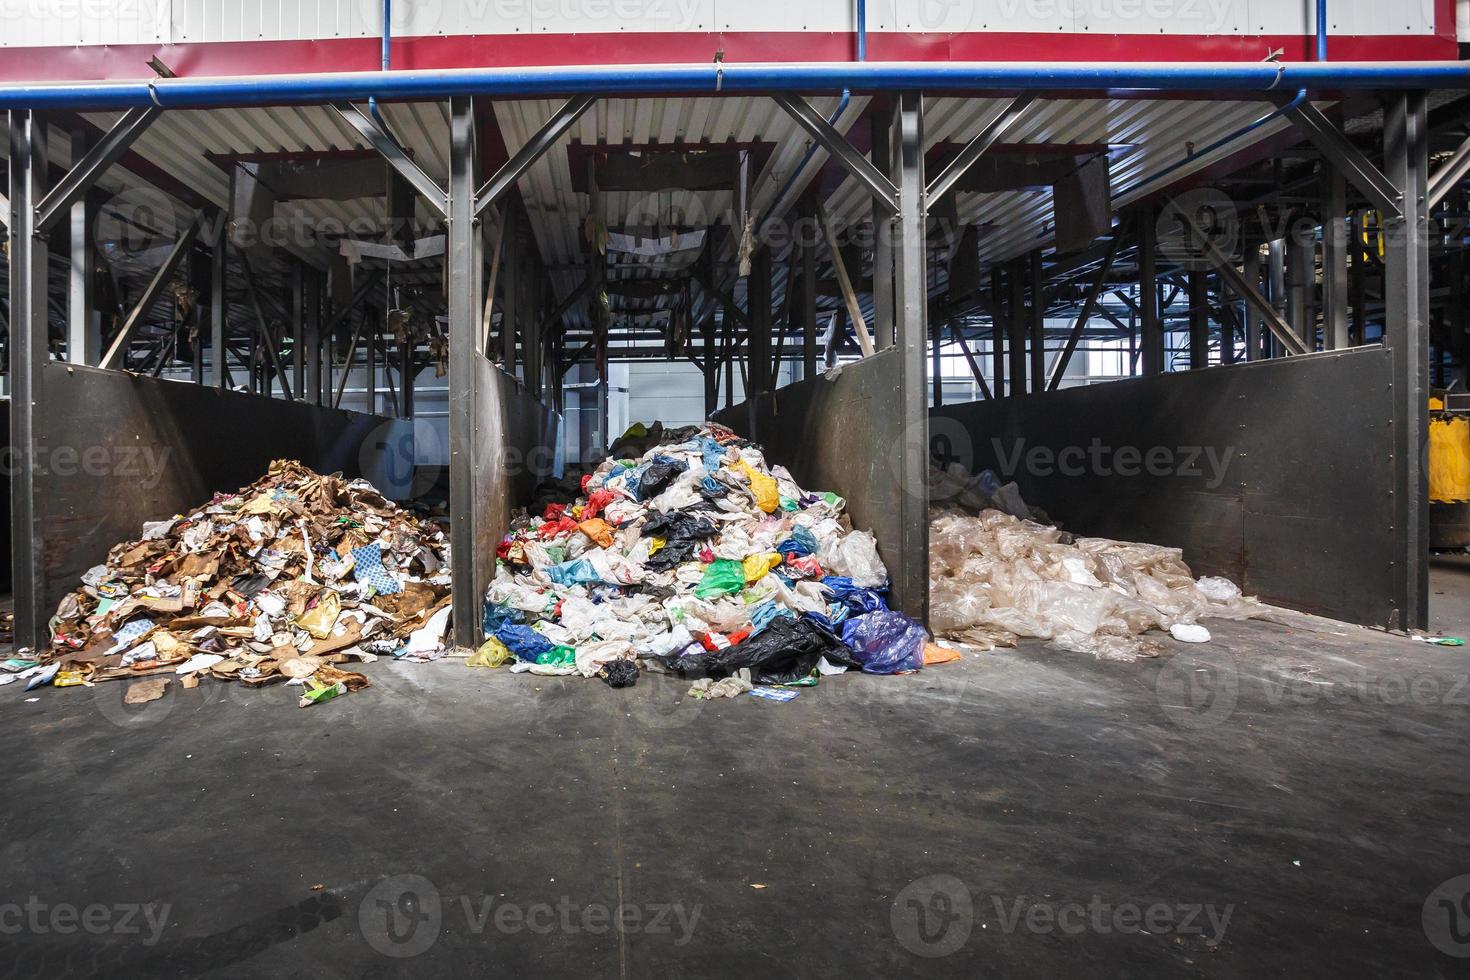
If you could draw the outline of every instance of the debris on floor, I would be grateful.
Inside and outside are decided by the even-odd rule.
[[[943,487],[932,499],[930,539],[931,627],[937,636],[983,650],[1015,645],[1019,638],[1044,638],[1057,648],[1123,662],[1160,655],[1164,647],[1149,631],[1165,631],[1181,642],[1208,643],[1211,634],[1197,622],[1203,618],[1246,619],[1264,614],[1268,609],[1223,577],[1194,578],[1177,548],[1075,536],[1027,517],[1043,515],[1023,502],[1013,483],[1001,487],[991,473],[972,478],[952,471],[931,471],[931,487]]]
[[[189,514],[145,524],[139,539],[114,546],[106,561],[84,574],[81,588],[65,596],[50,624],[53,643],[41,659],[86,683],[159,674],[212,678],[255,686],[283,682],[304,687],[303,707],[367,686],[368,678],[333,665],[375,659],[380,653],[424,661],[442,656],[450,599],[449,547],[444,529],[389,502],[367,481],[317,474],[296,461],[274,461],[266,477],[236,493],[222,493]],[[142,690],[134,684],[128,699],[162,696],[166,682]]]
[[[635,427],[614,445],[614,454],[579,481],[542,495],[539,515],[519,517],[499,547],[497,572],[484,601],[484,629],[491,638],[470,661],[473,666],[509,663],[513,671],[618,679],[626,674],[622,662],[698,680],[689,693],[696,698],[721,698],[774,685],[813,686],[821,674],[855,669],[884,675],[921,669],[928,637],[921,625],[887,607],[888,576],[871,533],[852,529],[841,496],[801,489],[783,466],[769,467],[760,449],[721,425],[710,424],[674,429]]]

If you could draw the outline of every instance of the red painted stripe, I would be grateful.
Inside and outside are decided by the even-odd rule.
[[[1457,46],[1457,7],[1456,0],[1435,0],[1434,12],[1435,22],[1435,36]]]
[[[681,33],[620,32],[604,34],[531,34],[413,37],[394,40],[394,67],[403,69],[659,63],[707,63],[722,49],[727,62],[832,62],[852,59],[856,37],[847,33],[791,32]],[[179,75],[191,77],[377,70],[380,42],[374,38],[333,39],[152,45],[12,48],[0,50],[0,81],[136,79],[153,77],[146,63],[156,55]],[[1014,33],[870,33],[870,60],[1014,62],[1019,61],[1082,62],[1258,61],[1279,47],[1288,60],[1311,60],[1315,48],[1312,37],[1248,35],[1193,36]],[[1330,50],[1334,60],[1375,61],[1454,60],[1458,55],[1453,33],[1453,0],[1435,0],[1437,8],[1450,6],[1448,35],[1332,37]]]

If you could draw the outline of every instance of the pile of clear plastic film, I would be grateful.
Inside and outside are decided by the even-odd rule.
[[[1079,536],[988,507],[977,514],[951,509],[931,514],[930,548],[931,626],[936,636],[983,649],[1014,645],[1021,637],[1048,640],[1057,648],[1122,662],[1158,655],[1164,647],[1150,632],[1161,629],[1180,639],[1208,639],[1208,632],[1197,627],[1201,619],[1246,619],[1261,615],[1268,609],[1223,577],[1194,578],[1178,548]]]

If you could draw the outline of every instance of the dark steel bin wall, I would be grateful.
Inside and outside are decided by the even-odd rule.
[[[205,504],[217,490],[231,491],[261,478],[275,458],[297,459],[320,472],[340,471],[354,478],[389,446],[402,446],[404,422],[277,399],[49,361],[43,370],[44,407],[36,419],[38,452],[35,469],[39,531],[44,542],[45,580],[36,591],[47,616],[89,567],[104,561],[113,544],[138,538],[143,522],[163,519]]]
[[[751,428],[751,407],[747,401],[714,414],[713,419],[761,445],[770,463],[784,465],[803,488],[816,491],[834,491],[846,498],[853,527],[872,531],[894,584],[905,580],[898,570],[905,561],[919,571],[908,580],[927,584],[927,555],[905,555],[901,546],[901,448],[903,427],[897,394],[901,380],[901,351],[890,349],[845,366],[834,380],[820,375],[762,395],[756,400],[755,427]],[[903,596],[895,588],[894,604],[909,611],[922,609],[924,596]]]
[[[474,521],[475,595],[482,595],[494,574],[497,544],[509,529],[515,509],[529,505],[541,480],[556,474],[559,463],[557,452],[560,416],[526,391],[516,380],[484,357],[474,357],[478,412],[473,495]]]
[[[947,406],[931,411],[930,449],[976,470],[987,468],[1017,482],[1025,498],[1075,532],[1181,547],[1195,574],[1225,575],[1266,601],[1366,625],[1399,626],[1404,618],[1394,604],[1395,544],[1392,503],[1395,492],[1413,492],[1393,485],[1392,447],[1391,352],[1378,346],[1142,378],[1014,398]],[[1072,446],[1064,467],[1056,454]]]

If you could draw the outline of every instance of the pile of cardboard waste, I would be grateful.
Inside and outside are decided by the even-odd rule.
[[[853,529],[840,496],[801,488],[783,466],[769,466],[761,450],[718,424],[672,429],[633,427],[595,470],[582,476],[565,500],[548,502],[538,514],[520,517],[499,546],[497,572],[485,598],[485,642],[469,663],[540,674],[599,676],[615,687],[634,683],[643,669],[695,680],[695,697],[755,695],[784,701],[824,675],[852,670],[888,674],[918,670],[929,657],[950,657],[930,644],[923,626],[887,606],[888,575],[871,533]]]
[[[283,682],[301,687],[303,707],[368,685],[367,677],[338,665],[372,660],[382,653],[420,661],[442,657],[450,608],[449,547],[444,529],[387,501],[369,482],[316,473],[296,461],[274,461],[266,477],[236,493],[221,493],[188,514],[144,524],[140,538],[113,547],[106,561],[83,574],[81,587],[64,597],[51,622],[51,647],[21,673],[29,685],[76,686],[123,678],[178,676],[183,686],[194,687],[202,676],[254,686]]]
[[[973,476],[958,467],[931,470],[930,586],[931,626],[938,637],[983,649],[1015,645],[1020,638],[1046,639],[1057,648],[1125,662],[1162,653],[1161,632],[1185,642],[1209,642],[1210,634],[1201,619],[1246,619],[1264,615],[1269,608],[1243,595],[1237,585],[1222,577],[1195,578],[1177,548],[1073,535],[1051,524],[1044,514],[1026,505],[1014,484],[1001,484],[989,470]]]

